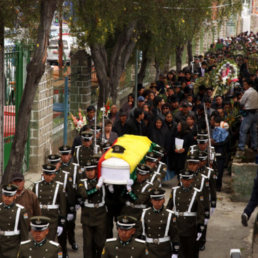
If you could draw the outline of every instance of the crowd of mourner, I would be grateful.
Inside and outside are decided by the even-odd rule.
[[[147,85],[138,84],[138,94],[132,93],[121,107],[111,106],[103,124],[95,122],[97,109],[93,106],[88,106],[86,113],[86,123],[80,129],[71,146],[66,145],[59,147],[59,153],[51,153],[47,158],[47,163],[42,166],[42,177],[34,185],[32,191],[24,187],[24,177],[21,173],[13,174],[10,184],[2,186],[2,202],[0,206],[0,258],[27,257],[69,257],[67,247],[69,243],[74,251],[79,249],[74,235],[78,227],[76,223],[76,216],[80,210],[83,244],[83,257],[88,258],[113,257],[190,258],[199,257],[199,252],[205,249],[207,227],[215,211],[217,199],[216,193],[223,190],[222,180],[224,171],[230,175],[232,158],[236,154],[244,158],[246,147],[252,152],[257,152],[258,91],[258,69],[251,69],[250,56],[257,54],[257,45],[258,35],[251,33],[243,33],[234,38],[219,39],[204,56],[195,56],[191,66],[177,72],[173,70],[161,75],[157,81]],[[111,148],[114,153],[122,153],[126,150],[121,146],[114,144],[118,138],[126,134],[131,135],[146,136],[155,144],[135,170],[135,178],[128,181],[126,185],[106,184],[98,172],[99,157]],[[224,77],[230,76],[222,91],[213,86],[202,83],[202,79],[211,77],[214,72],[218,72],[217,80],[222,82]],[[166,201],[167,180],[177,179],[178,185],[172,188]],[[221,70],[217,69],[224,60],[231,60],[237,66],[230,67],[230,61]],[[251,214],[249,208],[249,213],[245,211],[244,219],[246,224]],[[234,72],[238,74],[236,79],[231,76]]]

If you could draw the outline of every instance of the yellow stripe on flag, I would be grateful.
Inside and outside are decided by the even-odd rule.
[[[125,160],[130,166],[130,172],[132,173],[135,169],[136,167],[141,161],[150,148],[152,143],[149,139],[149,138],[144,136],[128,135],[127,134],[120,137],[118,138],[114,146],[116,145],[120,145],[124,147],[125,149],[124,153],[120,154],[121,153],[113,153],[111,148],[105,154],[104,160],[105,158],[105,160],[110,158],[113,157],[119,158]]]

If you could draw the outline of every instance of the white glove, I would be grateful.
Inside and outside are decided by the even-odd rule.
[[[76,204],[75,207],[76,211],[80,209],[81,207],[81,205],[80,204]]]
[[[114,187],[111,183],[111,185],[108,185],[108,189],[110,193],[114,193]]]
[[[63,231],[63,227],[62,226],[58,226],[57,229],[57,235],[60,236],[61,235]]]
[[[176,254],[172,254],[171,258],[178,258],[178,255]]]
[[[204,225],[207,225],[209,220],[210,219],[204,219]]]
[[[67,216],[67,221],[72,221],[74,218],[74,214],[70,213],[68,213]]]
[[[215,210],[216,209],[211,207],[210,210],[210,214],[211,216],[214,212]]]
[[[127,185],[132,186],[134,183],[135,182],[131,179],[128,179],[127,181]]]
[[[98,180],[98,182],[96,186],[96,187],[101,188],[104,182],[104,178],[102,177],[101,176]]]
[[[131,186],[133,185],[134,181],[132,179],[128,179],[127,182],[126,188],[128,192],[129,190],[129,193],[132,189]]]
[[[199,241],[200,237],[201,239],[202,233],[199,233],[198,231],[196,241]]]

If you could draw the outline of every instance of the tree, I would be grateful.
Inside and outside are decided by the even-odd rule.
[[[45,70],[45,65],[47,54],[47,49],[51,23],[57,6],[57,0],[40,0],[39,5],[40,19],[37,31],[37,40],[36,40],[32,58],[27,67],[27,76],[25,85],[19,109],[17,123],[9,161],[5,170],[3,178],[3,183],[8,183],[12,174],[20,170],[22,166],[22,162],[24,155],[24,148],[27,140],[30,117],[33,102],[36,92],[38,84]],[[34,2],[35,5],[35,1],[30,1]]]

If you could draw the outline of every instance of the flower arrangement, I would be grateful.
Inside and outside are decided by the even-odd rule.
[[[80,131],[81,128],[87,123],[86,118],[86,117],[82,112],[80,108],[78,110],[78,118],[75,116],[70,112],[70,119],[71,119],[73,123],[72,124],[74,128],[78,131]]]

